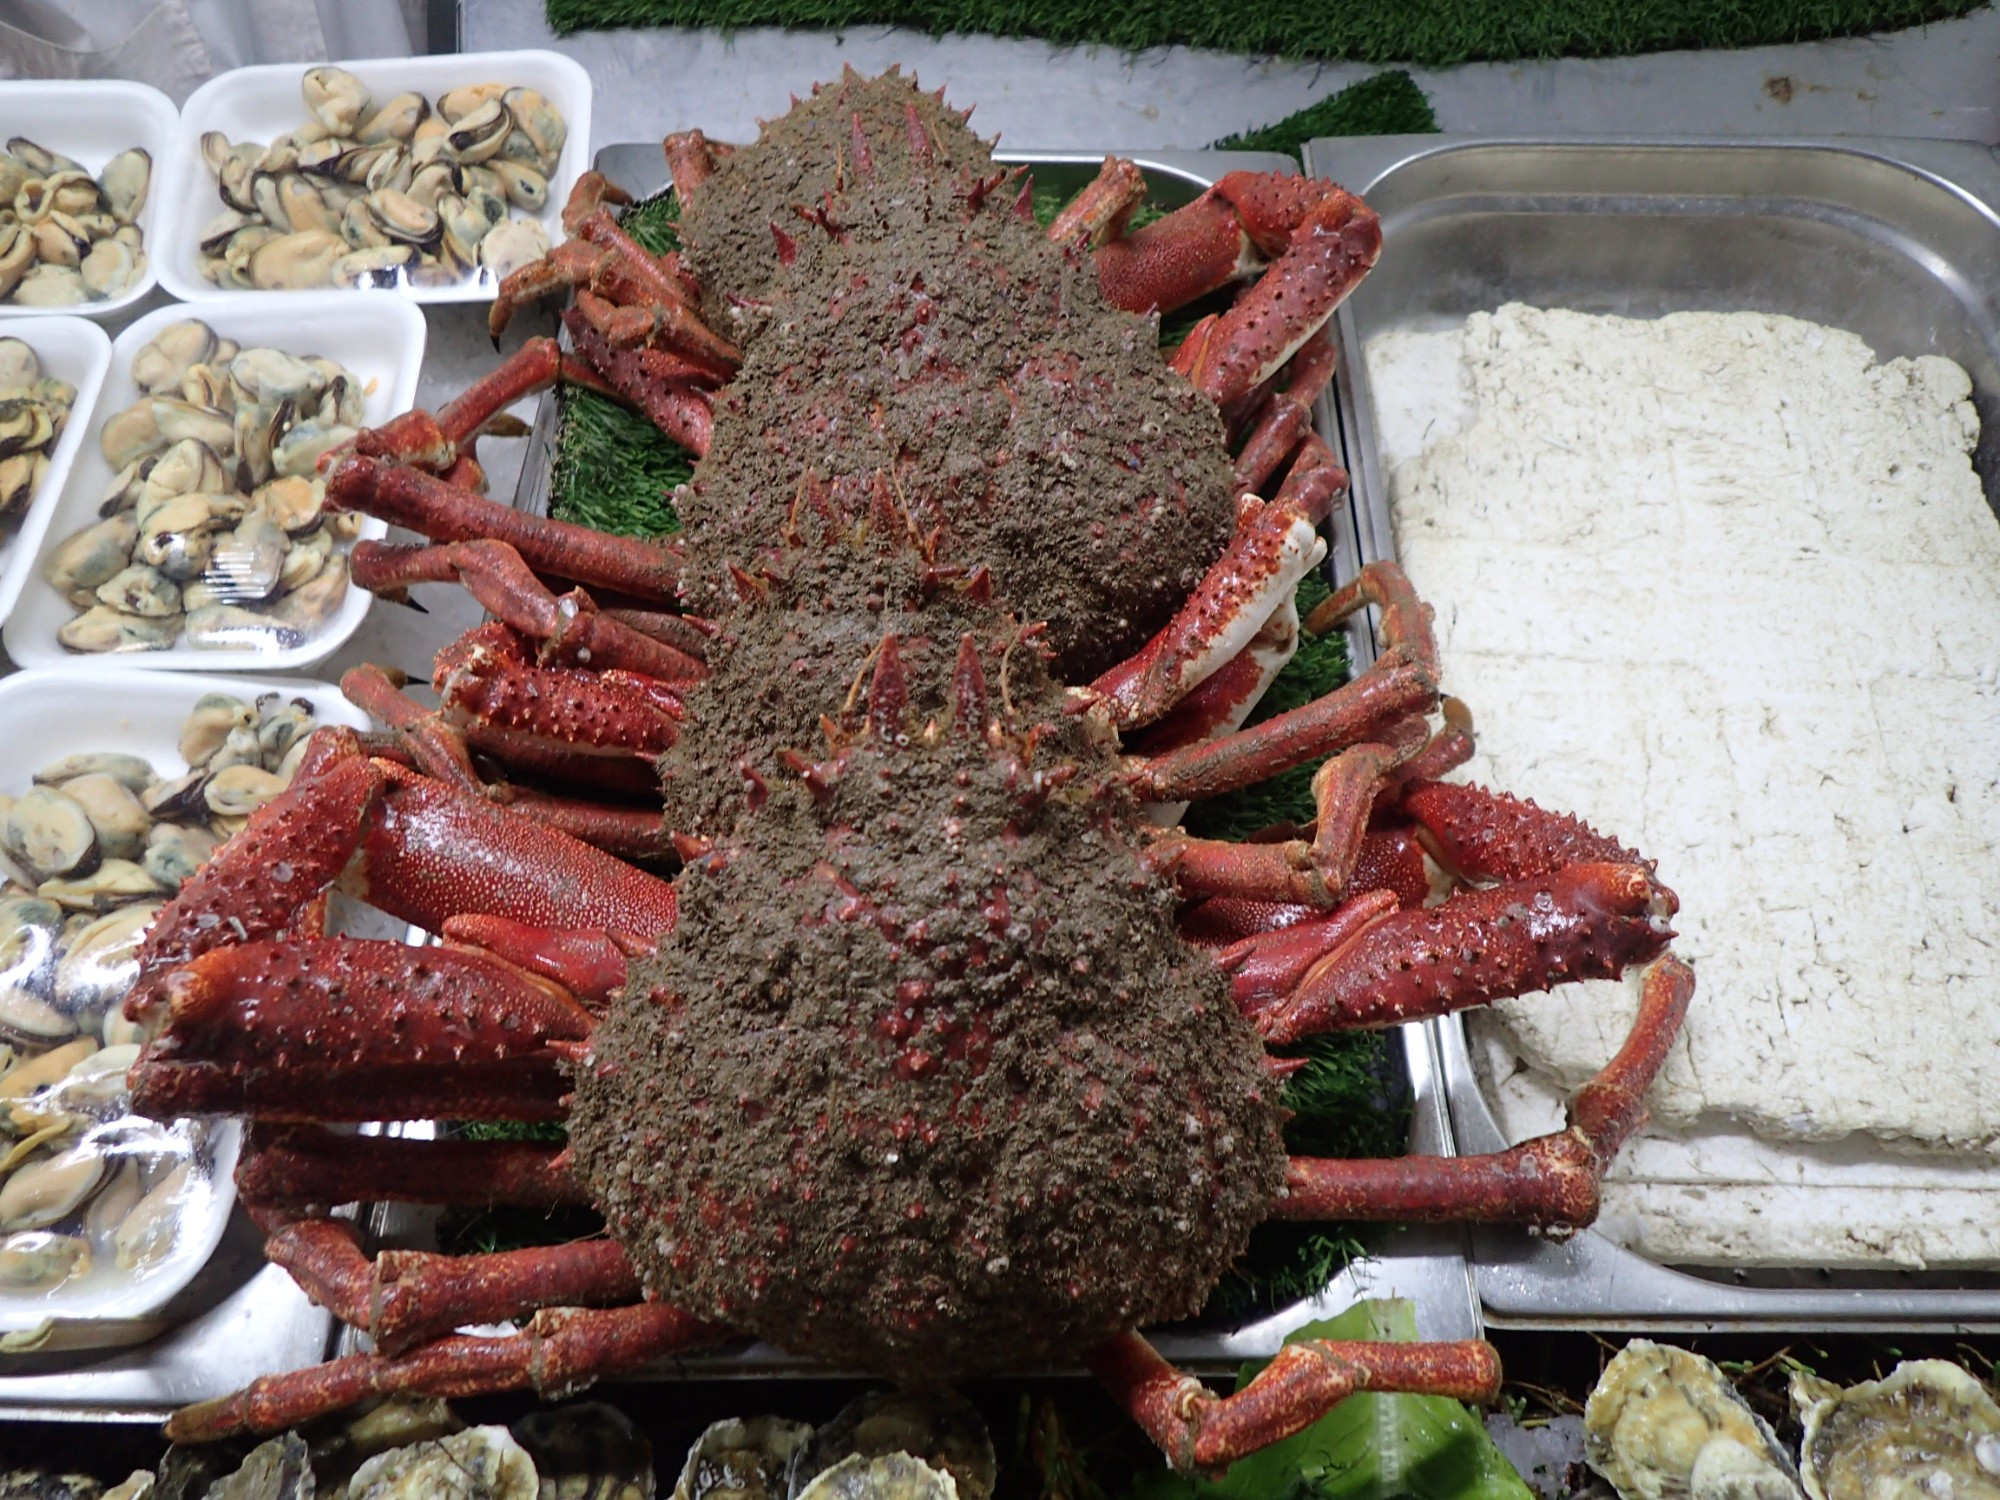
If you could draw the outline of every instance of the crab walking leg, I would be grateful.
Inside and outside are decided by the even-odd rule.
[[[1417,599],[1399,568],[1389,562],[1370,565],[1314,610],[1305,627],[1318,635],[1368,603],[1382,607],[1384,647],[1367,672],[1328,695],[1234,735],[1134,763],[1135,787],[1146,800],[1168,801],[1210,796],[1261,780],[1318,756],[1380,737],[1413,715],[1427,713],[1438,702],[1436,649],[1430,628],[1430,610]]]
[[[609,535],[589,528],[526,514],[455,487],[429,473],[350,454],[337,460],[325,474],[327,499],[336,510],[355,510],[405,527],[437,543],[492,539],[510,544],[532,569],[641,599],[668,602],[675,596],[679,575],[677,554],[661,544]]]
[[[1629,967],[1658,959],[1671,940],[1675,898],[1643,865],[1583,864],[1565,867],[1545,876],[1457,894],[1439,907],[1393,912],[1309,970],[1275,1005],[1257,995],[1254,1023],[1267,1043],[1278,1045],[1334,1029],[1376,1028],[1439,1015],[1552,987],[1567,980],[1616,979]]]
[[[1399,809],[1415,820],[1426,848],[1443,868],[1461,878],[1511,881],[1579,862],[1650,865],[1639,853],[1600,833],[1573,815],[1538,808],[1534,803],[1475,785],[1424,780],[1411,783],[1399,800]]]
[[[497,340],[518,309],[546,295],[578,286],[620,302],[693,304],[696,291],[680,269],[676,255],[653,256],[621,229],[604,204],[628,205],[633,199],[594,171],[580,177],[562,213],[569,240],[503,279],[489,314],[489,332]]]
[[[554,1144],[520,1141],[419,1140],[338,1133],[312,1126],[254,1125],[235,1175],[242,1200],[281,1210],[368,1201],[487,1206],[502,1203],[539,1207],[587,1205],[589,1196],[563,1165],[562,1148]]]
[[[1332,187],[1330,196],[1317,204],[1284,253],[1225,313],[1201,321],[1176,351],[1170,365],[1220,403],[1256,388],[1280,369],[1323,328],[1335,309],[1369,271],[1380,252],[1381,230],[1375,215],[1358,199]]]
[[[260,1378],[231,1396],[182,1408],[165,1425],[170,1440],[181,1443],[211,1441],[241,1433],[274,1433],[373,1397],[400,1393],[460,1397],[531,1387],[546,1398],[569,1394],[604,1376],[634,1369],[685,1350],[719,1341],[726,1332],[664,1304],[648,1303],[608,1309],[548,1308],[536,1313],[524,1331],[507,1337],[444,1337],[403,1356],[355,1355],[289,1374]]]
[[[1365,1391],[1435,1395],[1473,1402],[1491,1402],[1499,1395],[1501,1376],[1498,1352],[1483,1341],[1433,1343],[1341,1342],[1312,1339],[1282,1346],[1275,1358],[1242,1390],[1223,1398],[1169,1363],[1137,1333],[1119,1335],[1090,1352],[1086,1363],[1114,1399],[1148,1434],[1175,1468],[1185,1473],[1216,1474],[1234,1460],[1302,1430],[1351,1395]]]
[[[643,1292],[638,1276],[621,1247],[606,1238],[502,1252],[460,1256],[386,1248],[371,1259],[361,1248],[357,1229],[348,1221],[312,1216],[276,1228],[264,1246],[267,1258],[291,1274],[311,1299],[350,1326],[369,1335],[383,1355],[397,1355],[430,1338],[462,1326],[512,1320],[546,1307],[595,1307],[637,1302]]]
[[[699,129],[669,134],[662,142],[663,153],[668,163],[673,189],[685,208],[713,172],[718,158],[729,153],[725,143],[710,141]]]
[[[572,307],[611,347],[621,350],[659,350],[673,354],[703,372],[708,380],[718,383],[728,380],[742,363],[742,355],[735,345],[709,329],[688,306],[672,298],[637,304],[613,302],[587,288],[579,288]]]
[[[1395,754],[1414,755],[1424,741],[1403,746],[1402,725],[1415,722],[1437,699],[1433,681],[1408,663],[1378,663],[1376,667],[1333,693],[1228,736],[1131,762],[1134,789],[1148,801],[1186,800],[1217,795],[1259,781],[1320,756],[1360,745],[1388,751],[1387,736],[1396,736]],[[1397,763],[1394,755],[1381,756],[1380,774],[1387,775]]]
[[[1285,259],[1300,243],[1324,238],[1347,222],[1353,222],[1354,253],[1366,259],[1351,275],[1357,281],[1380,252],[1380,225],[1362,202],[1329,181],[1239,170],[1226,174],[1195,200],[1136,231],[1110,241],[1096,253],[1100,287],[1112,304],[1136,312],[1177,308]],[[1298,284],[1311,257],[1301,257],[1289,267],[1288,287]]]
[[[1095,250],[1124,234],[1126,223],[1146,195],[1146,182],[1138,166],[1128,159],[1106,155],[1097,176],[1070,200],[1047,228],[1048,239],[1060,245],[1080,241]]]
[[[1237,455],[1234,481],[1244,489],[1259,490],[1296,449],[1311,428],[1314,405],[1332,378],[1338,354],[1334,344],[1323,329],[1299,349],[1288,365],[1285,385],[1272,392]]]
[[[1325,543],[1316,528],[1346,476],[1336,466],[1313,468],[1325,483],[1315,485],[1306,478],[1268,503],[1248,493],[1239,500],[1237,529],[1223,555],[1210,568],[1174,617],[1136,654],[1099,677],[1090,687],[1120,729],[1137,728],[1159,719],[1241,652],[1261,633],[1274,614],[1292,604],[1299,580],[1325,556]]]
[[[594,1025],[588,1012],[553,984],[481,951],[342,938],[312,942],[267,940],[210,949],[161,979],[138,1017],[159,1029],[131,1073],[134,1107],[155,1117],[228,1112],[280,1120],[361,1122],[423,1115],[447,1118],[559,1119],[566,1086],[552,1043],[583,1040]]]
[[[1208,741],[1236,731],[1296,653],[1301,622],[1294,600],[1287,599],[1276,608],[1242,650],[1183,697],[1168,714],[1126,739],[1133,754],[1155,756],[1186,745]]]
[[[580,364],[562,351],[552,338],[531,338],[507,360],[476,380],[435,414],[419,408],[399,414],[378,427],[358,433],[354,450],[363,456],[414,465],[442,475],[468,451],[476,435],[506,407],[577,373]]]
[[[221,946],[294,934],[294,918],[334,883],[383,910],[435,933],[451,918],[474,909],[535,925],[662,933],[673,929],[677,904],[673,886],[593,848],[389,762],[364,756],[354,731],[329,727],[316,731],[291,787],[253,815],[245,829],[186,883],[157,919],[139,955],[140,974],[127,1005],[131,1014],[156,1001],[155,988],[177,966]]]
[[[687,685],[707,677],[706,666],[678,649],[598,610],[589,596],[576,589],[559,597],[531,570],[518,551],[504,542],[482,539],[417,547],[360,541],[350,557],[351,577],[359,587],[394,599],[412,583],[459,581],[487,611],[539,645],[542,661],[639,672],[670,686]]]
[[[1646,972],[1634,1026],[1616,1056],[1570,1100],[1566,1128],[1493,1154],[1463,1158],[1414,1157],[1378,1160],[1292,1159],[1274,1218],[1299,1220],[1360,1219],[1418,1222],[1523,1222],[1547,1232],[1566,1233],[1590,1224],[1597,1216],[1603,1173],[1619,1150],[1646,1120],[1644,1098],[1681,1028],[1695,988],[1694,973],[1676,957],[1665,956]]]
[[[656,809],[622,807],[483,781],[471,764],[468,744],[508,762],[508,766],[563,780],[588,782],[600,790],[650,796],[658,792],[649,761],[638,757],[614,758],[580,747],[572,750],[551,741],[473,720],[461,727],[410,699],[380,668],[363,665],[344,674],[340,687],[349,700],[402,736],[401,750],[429,775],[468,796],[487,800],[622,860],[659,858],[673,847]]]
[[[563,311],[562,319],[583,358],[589,362],[608,391],[645,414],[658,429],[698,458],[707,454],[713,436],[713,408],[708,394],[687,384],[665,382],[658,378],[647,357],[649,350],[617,347],[575,306]]]

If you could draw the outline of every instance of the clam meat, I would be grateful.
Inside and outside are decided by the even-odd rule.
[[[300,88],[309,122],[268,144],[232,142],[219,131],[203,137],[202,156],[215,177],[224,215],[202,232],[200,266],[204,276],[222,286],[273,289],[331,286],[432,286],[505,277],[506,271],[547,251],[547,239],[537,219],[548,209],[549,186],[568,139],[561,113],[535,89],[496,82],[454,88],[435,100],[407,91],[378,101],[359,77],[343,68],[321,65],[305,72]],[[447,219],[445,201],[467,197],[477,188],[497,211],[478,225]],[[476,253],[486,228],[510,221],[510,204],[540,236],[506,235],[487,258]]]
[[[67,424],[75,389],[57,381],[45,379],[39,358],[27,341],[12,336],[0,338],[0,546],[4,543],[24,517],[49,466],[55,446]]]
[[[296,646],[327,622],[345,591],[345,572],[332,579],[314,535],[323,536],[324,487],[315,465],[328,453],[354,440],[362,382],[349,370],[323,357],[267,347],[240,348],[197,319],[172,323],[133,356],[131,372],[142,399],[104,419],[97,432],[103,457],[119,473],[101,508],[104,517],[57,543],[43,562],[43,578],[82,612],[58,629],[59,643],[79,653],[161,650],[178,645],[270,650]],[[253,262],[317,236],[331,255],[345,252],[345,242],[316,230],[283,235],[260,227]],[[0,395],[0,454],[8,442],[9,403]],[[0,340],[0,373],[9,367],[7,340]],[[229,606],[225,629],[213,610]],[[0,487],[6,483],[6,457],[0,457]],[[248,232],[238,229],[230,253]]]
[[[147,262],[138,220],[149,198],[153,166],[149,153],[136,146],[113,155],[95,176],[70,159],[17,136],[0,153],[0,210],[0,303],[51,306],[115,300],[136,287],[146,274]]]
[[[244,813],[283,789],[315,724],[310,699],[270,691],[251,701],[226,694],[204,694],[192,701],[177,740],[191,770],[167,775],[143,757],[113,750],[88,750],[52,759],[0,796],[0,835],[9,863],[40,884],[0,895],[0,1133],[0,1319],[13,1313],[12,1298],[81,1297],[85,1306],[178,1257],[189,1215],[202,1216],[215,1198],[198,1124],[163,1126],[131,1115],[125,1082],[144,1038],[122,1013],[143,938],[164,902],[244,820]]]

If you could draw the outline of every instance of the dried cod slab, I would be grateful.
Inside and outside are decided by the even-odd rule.
[[[1881,362],[1852,334],[1763,314],[1678,314],[1646,322],[1510,305],[1447,333],[1388,333],[1367,350],[1392,481],[1398,553],[1438,614],[1446,687],[1485,713],[1471,776],[1580,814],[1652,855],[1683,902],[1680,945],[1701,980],[1688,1027],[1651,1099],[1655,1122],[1682,1138],[1638,1142],[1608,1192],[1606,1220],[1619,1238],[1664,1259],[1999,1260],[2000,957],[2000,531],[1968,458],[1978,431],[1964,370],[1935,356]],[[1635,1002],[1621,986],[1592,984],[1524,998],[1474,1018],[1474,1043],[1503,1125],[1518,1136],[1539,1128],[1622,1039]],[[1830,1219],[1815,1192],[1851,1190],[1855,1208]],[[1744,1133],[1803,1146],[1773,1153]]]

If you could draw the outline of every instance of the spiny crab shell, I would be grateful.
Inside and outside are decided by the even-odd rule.
[[[711,178],[682,229],[704,281],[782,309],[745,320],[745,368],[717,409],[715,449],[686,491],[688,578],[725,623],[715,671],[661,765],[670,825],[726,842],[747,813],[746,777],[770,787],[754,808],[757,838],[680,881],[681,918],[591,1042],[598,1066],[578,1073],[571,1137],[578,1165],[652,1286],[705,1316],[900,1379],[946,1380],[1005,1362],[1069,1358],[1117,1330],[1195,1312],[1281,1184],[1280,1116],[1258,1042],[1210,959],[1174,936],[1172,886],[1137,863],[1116,745],[1071,713],[1038,640],[1019,640],[1015,617],[1058,620],[1057,662],[1130,650],[1227,523],[1231,494],[1216,411],[1159,361],[1152,321],[1106,307],[1088,265],[1058,251],[999,194],[970,195],[991,158],[936,100],[893,83],[850,81],[805,103]],[[904,724],[953,724],[957,645],[971,631],[1035,761],[973,726],[934,736],[875,736],[845,748],[834,788],[817,796],[771,754],[779,746],[817,751],[818,717],[890,631],[910,679]],[[783,540],[801,482],[860,492],[886,472],[909,502],[913,532],[943,531],[929,564],[902,535],[797,547]],[[820,200],[856,109],[897,121],[875,133],[879,182],[827,200],[852,238],[803,237],[791,268],[741,225],[769,222],[755,203]],[[1063,451],[1096,443],[1133,457],[1079,471],[1129,475],[1131,496],[1066,497]],[[922,597],[926,567],[994,558],[993,606]],[[951,153],[928,171],[893,159],[913,97]],[[1078,565],[1096,530],[1134,553],[1130,566]],[[777,574],[761,596],[731,587],[726,561],[757,562]],[[845,271],[832,304],[796,289],[827,284],[833,251]],[[854,357],[854,340],[909,351],[894,364]],[[1140,567],[1148,552],[1180,555],[1180,567]],[[1043,801],[1035,777],[1076,777]],[[1026,524],[1041,540],[1025,547],[1004,532]]]

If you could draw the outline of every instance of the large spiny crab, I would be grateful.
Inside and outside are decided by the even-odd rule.
[[[1468,752],[1465,719],[1441,709],[1428,613],[1393,566],[1368,567],[1304,623],[1315,632],[1375,605],[1385,649],[1350,686],[1247,731],[1237,727],[1296,643],[1295,584],[1324,554],[1316,528],[1346,480],[1307,418],[1331,365],[1326,319],[1378,253],[1374,215],[1333,184],[1237,174],[1154,226],[1122,232],[1144,183],[1115,159],[1046,234],[959,115],[900,79],[846,78],[733,152],[692,135],[669,140],[685,253],[657,261],[623,238],[594,183],[572,205],[570,244],[502,289],[496,327],[524,296],[572,285],[576,357],[541,339],[441,413],[400,417],[330,468],[329,499],[416,527],[431,544],[357,550],[354,575],[377,590],[460,577],[497,617],[439,657],[437,712],[367,668],[347,685],[394,733],[321,731],[296,782],[187,887],[152,932],[132,1007],[159,1031],[133,1081],[152,1112],[238,1111],[258,1122],[239,1183],[281,1262],[377,1350],[264,1381],[174,1419],[180,1437],[283,1426],[373,1392],[565,1388],[739,1331],[909,1383],[1082,1357],[1178,1465],[1210,1469],[1300,1426],[1359,1388],[1491,1396],[1499,1371],[1487,1345],[1296,1344],[1228,1399],[1171,1369],[1134,1329],[1193,1311],[1264,1218],[1515,1219],[1558,1231],[1583,1223],[1687,1004],[1692,975],[1665,953],[1674,901],[1636,853],[1532,804],[1435,779]],[[1568,1129],[1487,1159],[1288,1160],[1279,1136],[1280,1045],[1332,1028],[1381,1026],[1648,964],[1633,1039],[1574,1103]],[[673,546],[624,541],[493,507],[469,492],[472,438],[506,400],[562,374],[624,393],[702,457]],[[594,1203],[608,1238],[485,1256],[368,1255],[325,1205],[360,1199]],[[1266,843],[1208,842],[1161,823],[1159,811],[1333,753],[1315,778],[1316,826]],[[321,1123],[403,1117],[568,1119],[568,1146],[348,1138]],[[445,938],[428,949],[321,936],[334,883]],[[1148,317],[1263,271],[1164,363]],[[559,786],[663,795],[665,809],[592,805]],[[683,866],[670,882],[628,861],[672,850]],[[1425,850],[1456,892],[1432,902]],[[527,1317],[513,1337],[452,1330]]]

